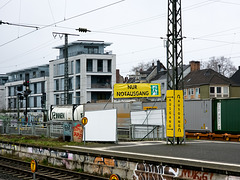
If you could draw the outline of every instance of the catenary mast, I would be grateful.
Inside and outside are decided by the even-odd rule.
[[[183,90],[183,60],[182,41],[183,37],[182,36],[182,26],[181,5],[181,0],[168,0],[168,19],[167,40],[167,89],[170,90]],[[175,118],[178,116],[174,113],[174,128],[176,128]],[[175,140],[175,129],[174,131],[173,140],[172,144],[174,144]],[[178,138],[177,136],[177,144],[179,144],[180,140],[179,136]]]

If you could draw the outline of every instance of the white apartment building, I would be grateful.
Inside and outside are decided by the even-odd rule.
[[[0,74],[0,111],[4,110],[6,109],[5,98],[5,83],[7,82],[8,78],[9,77],[5,74]]]
[[[49,69],[49,65],[47,64],[43,65],[31,67],[7,73],[8,79],[8,80],[5,84],[5,106],[6,110],[8,110],[12,112],[17,112],[18,106],[19,104],[19,109],[21,112],[25,110],[26,106],[26,97],[23,97],[23,101],[19,98],[18,93],[23,94],[25,87],[23,84],[25,81],[29,81],[29,85],[31,92],[28,97],[28,111],[31,112],[43,112],[41,111],[45,108],[42,103],[43,94],[47,97],[48,91],[48,83]],[[45,97],[44,102],[44,103],[48,103],[48,101]],[[18,91],[19,87],[22,90]]]
[[[105,51],[106,47],[112,44],[102,41],[79,40],[68,44],[68,68],[69,86],[69,90],[70,104],[84,104],[90,102],[106,101],[112,98],[112,92],[113,86],[116,82],[116,55],[111,53],[111,51]],[[65,45],[54,47],[59,49],[59,57],[55,60],[51,60],[49,63],[49,105],[59,105],[64,104],[64,83],[65,57],[64,59]]]

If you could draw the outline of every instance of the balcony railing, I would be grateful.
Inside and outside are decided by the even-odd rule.
[[[91,88],[111,88],[111,85],[106,83],[92,83],[91,86]]]
[[[108,54],[112,54],[112,51],[108,50],[109,51],[105,51],[102,53],[101,52],[95,53],[89,53],[86,51],[80,51],[72,52],[68,54],[68,57],[76,56],[82,54],[101,54],[107,55]],[[61,56],[57,56],[57,59],[63,59],[64,57],[64,55],[59,55]]]

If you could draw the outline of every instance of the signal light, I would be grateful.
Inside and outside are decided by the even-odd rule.
[[[29,81],[26,81],[22,84],[25,86],[29,86]]]

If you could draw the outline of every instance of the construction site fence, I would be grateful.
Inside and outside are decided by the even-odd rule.
[[[51,121],[45,122],[20,122],[16,120],[4,119],[6,120],[0,120],[0,134],[4,134],[27,135],[40,136],[55,138],[59,138],[59,137],[63,136],[63,125],[64,121],[58,122]],[[137,125],[131,125],[127,128],[120,128],[122,127],[117,128],[117,133],[118,139],[123,140],[159,140],[164,138],[165,137],[164,132],[164,126],[154,125],[148,125],[141,124]],[[70,124],[72,122],[66,121]]]

